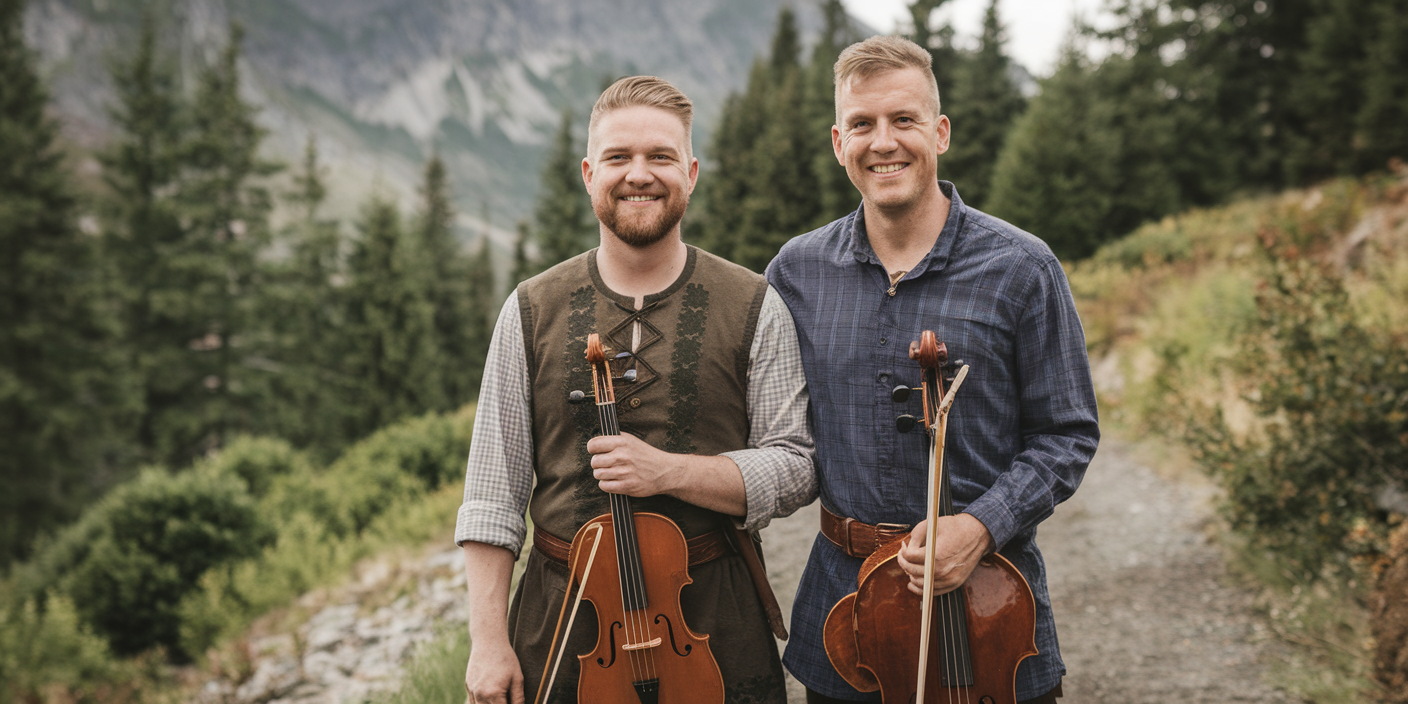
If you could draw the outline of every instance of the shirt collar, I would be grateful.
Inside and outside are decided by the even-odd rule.
[[[950,259],[950,255],[966,221],[966,208],[953,183],[941,180],[937,182],[941,190],[951,203],[948,216],[932,249],[904,278],[909,279],[930,271],[942,271]],[[856,261],[883,266],[869,241],[864,219],[864,202],[855,211],[846,234],[846,248]]]

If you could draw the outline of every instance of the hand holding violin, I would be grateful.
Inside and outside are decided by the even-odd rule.
[[[992,540],[986,527],[971,514],[962,513],[950,516],[941,516],[935,519],[936,540],[934,548],[934,594],[944,594],[960,587],[977,567],[981,558],[991,550]],[[897,562],[910,577],[909,590],[916,594],[923,595],[924,561],[927,521],[921,521],[913,530],[898,554]]]
[[[634,435],[624,433],[617,435],[603,435],[592,438],[587,445],[594,477],[604,492],[635,497],[669,495],[691,504],[733,516],[744,516],[747,510],[745,487],[738,466],[728,457],[670,453],[654,447]]]
[[[679,484],[678,479],[683,470],[683,456],[659,450],[633,435],[624,433],[620,435],[593,437],[587,444],[593,475],[604,492],[640,497],[671,493]]]

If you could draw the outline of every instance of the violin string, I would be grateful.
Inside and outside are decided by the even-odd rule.
[[[616,544],[618,582],[621,592],[624,638],[622,646],[639,642],[639,628],[631,609],[633,586],[630,572],[629,545],[620,539],[624,531],[620,529],[629,511],[628,507],[622,505],[619,495],[609,494],[613,523],[616,528],[613,532]],[[612,421],[614,408],[609,404],[610,393],[603,394],[604,386],[598,389],[598,398],[608,400],[598,404],[599,422],[604,435],[618,435]],[[625,653],[631,665],[633,681],[642,681],[642,664],[637,650],[626,650]]]
[[[634,517],[627,497],[612,494],[613,514],[618,514],[625,540],[619,551],[622,555],[619,565],[623,590],[623,614],[628,624],[628,641],[634,645],[653,641],[648,616],[643,607],[646,596],[638,540],[633,523]],[[641,650],[630,650],[634,681],[648,681],[658,676],[652,647]],[[601,404],[601,425],[605,434],[615,436],[620,435],[614,404]]]

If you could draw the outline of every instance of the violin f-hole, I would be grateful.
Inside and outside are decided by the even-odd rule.
[[[603,662],[603,658],[599,657],[597,659],[598,665],[603,668],[609,668],[615,663],[617,650],[615,642],[615,630],[618,628],[625,628],[621,622],[617,621],[612,623],[609,632],[609,639],[611,658],[611,662]]]
[[[681,657],[687,657],[692,651],[692,645],[686,643],[682,652],[677,645],[673,629],[673,625],[669,618],[664,614],[659,614],[654,618],[657,625],[663,620],[667,628],[672,650]]]

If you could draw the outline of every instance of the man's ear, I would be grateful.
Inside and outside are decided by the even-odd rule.
[[[943,154],[950,148],[951,126],[949,119],[946,115],[940,115],[936,125],[936,129],[938,137],[937,142],[937,154]]]
[[[592,176],[593,175],[591,161],[587,158],[583,158],[581,164],[582,176],[584,184],[588,192],[590,193]]]
[[[839,163],[844,167],[845,163],[843,153],[841,132],[838,126],[833,125],[831,129],[831,135],[833,146],[833,152]]]
[[[691,157],[691,163],[688,170],[688,176],[689,186],[688,193],[692,194],[696,186],[699,172],[699,162],[697,158]]]

